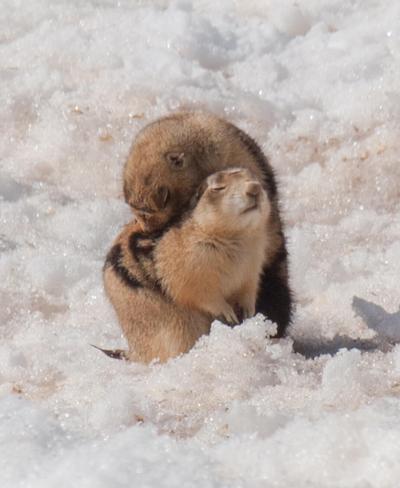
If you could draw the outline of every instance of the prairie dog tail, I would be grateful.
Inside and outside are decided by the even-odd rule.
[[[129,358],[128,352],[120,349],[104,349],[97,346],[93,344],[89,344],[111,358],[121,360],[128,360]]]

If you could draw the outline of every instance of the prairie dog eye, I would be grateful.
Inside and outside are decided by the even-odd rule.
[[[170,152],[165,155],[167,161],[173,169],[182,169],[185,165],[186,161],[185,156],[183,152]]]
[[[226,189],[226,186],[221,185],[219,186],[213,186],[210,188],[212,192],[213,191],[218,192],[223,190]]]

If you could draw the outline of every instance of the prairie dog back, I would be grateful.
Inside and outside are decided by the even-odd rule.
[[[106,259],[103,275],[105,291],[114,308],[123,333],[128,343],[129,351],[123,356],[133,361],[148,362],[157,359],[164,361],[190,350],[201,335],[208,334],[211,322],[210,318],[204,314],[176,304],[163,294],[157,283],[152,255],[154,244],[158,238],[158,234],[144,234],[137,223],[127,224],[117,237]]]

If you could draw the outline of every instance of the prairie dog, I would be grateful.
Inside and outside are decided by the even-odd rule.
[[[163,232],[143,233],[138,223],[128,224],[117,238],[107,257],[104,269],[104,281],[106,292],[115,310],[129,346],[129,352],[123,356],[131,360],[147,362],[157,358],[163,361],[189,350],[201,335],[208,333],[212,320],[218,317],[230,323],[238,323],[235,308],[240,308],[244,318],[254,315],[258,283],[264,260],[267,241],[265,227],[270,215],[270,203],[260,183],[244,168],[234,168],[210,175],[200,189],[198,203],[181,223]]]
[[[261,182],[270,203],[270,216],[265,227],[267,238],[263,271],[259,285],[256,306],[256,310],[278,324],[277,338],[283,336],[291,318],[292,299],[289,285],[287,255],[285,240],[279,209],[278,192],[273,171],[265,156],[255,141],[247,134],[226,120],[201,111],[175,113],[150,123],[139,132],[131,148],[124,168],[123,181],[125,200],[131,207],[140,226],[145,233],[165,229],[172,221],[177,222],[186,211],[197,188],[211,174],[232,167],[246,168]]]
[[[260,183],[249,171],[242,168],[234,168],[213,174],[206,179],[202,189],[200,198],[191,215],[182,224],[172,228],[165,233],[156,246],[154,252],[155,269],[161,286],[175,302],[189,308],[209,313],[215,318],[220,317],[231,323],[238,323],[235,308],[240,308],[244,319],[254,315],[259,280],[265,258],[268,238],[265,230],[270,214],[270,203]]]
[[[144,235],[140,227],[136,222],[126,225],[115,241],[107,256],[104,268],[103,276],[106,293],[115,310],[124,335],[127,340],[129,349],[123,356],[132,361],[149,362],[157,358],[162,362],[190,350],[200,336],[209,332],[211,319],[208,315],[176,304],[164,295],[157,282],[152,255],[154,243],[160,234],[154,233]]]

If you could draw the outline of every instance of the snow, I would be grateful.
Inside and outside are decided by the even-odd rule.
[[[6,488],[169,486],[173,487],[397,487],[400,472],[400,336],[398,279],[400,272],[400,133],[400,4],[394,0],[235,1],[91,1],[3,0],[0,7],[0,325],[0,486]],[[121,169],[134,134],[147,122],[179,107],[203,107],[228,118],[256,137],[277,171],[291,257],[291,274],[297,305],[290,337],[279,342],[265,338],[275,327],[259,315],[233,330],[218,322],[190,353],[162,365],[129,364],[108,358],[90,346],[125,347],[114,313],[103,292],[101,273],[104,256],[114,237],[131,215],[121,198]]]

